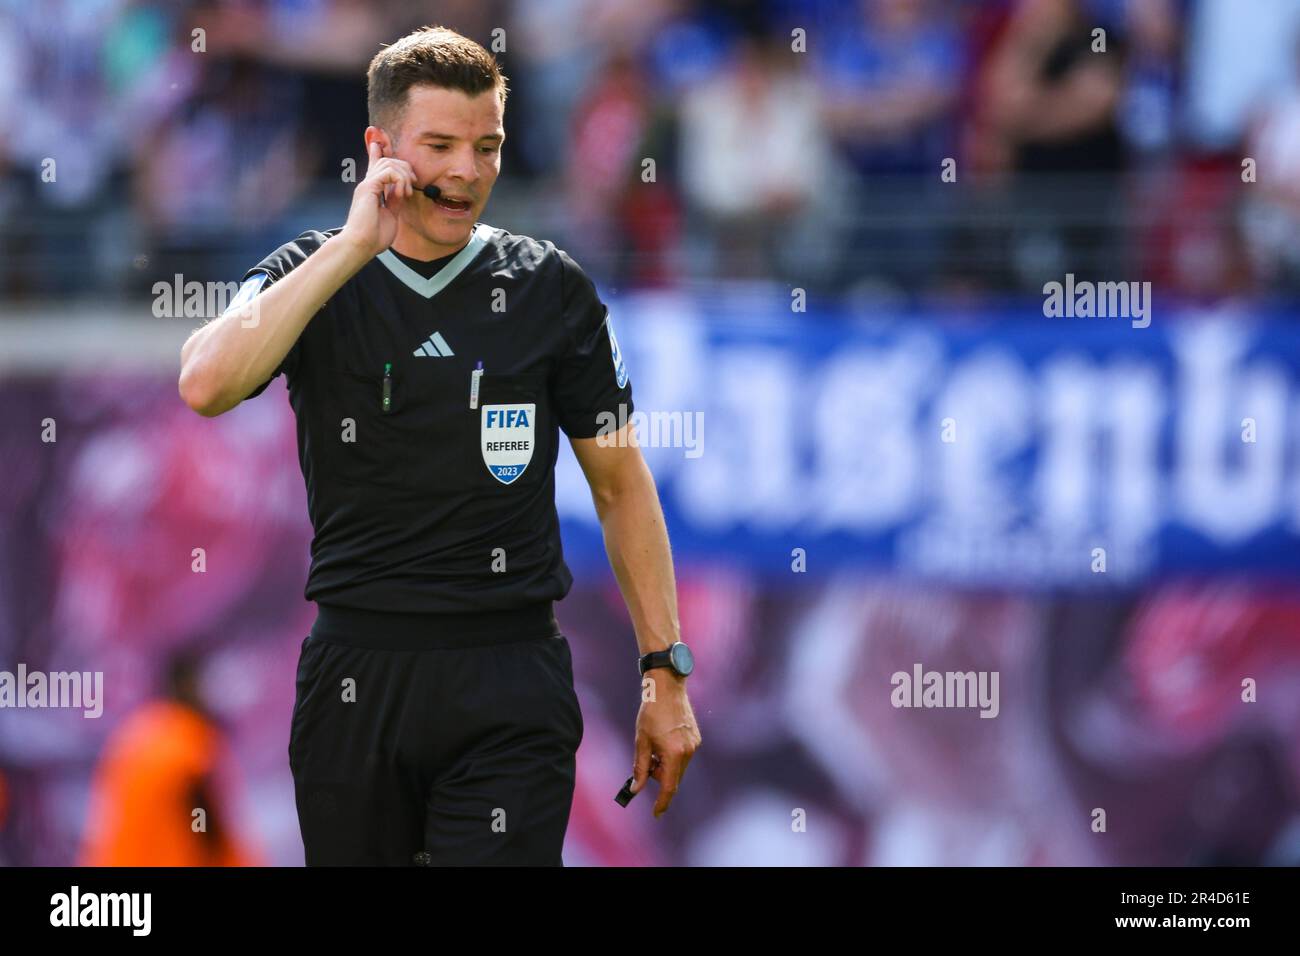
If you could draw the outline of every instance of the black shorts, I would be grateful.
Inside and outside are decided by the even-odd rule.
[[[576,757],[584,726],[575,690],[570,649],[548,605],[544,609],[476,616],[430,628],[427,619],[321,607],[313,632],[302,642],[288,751],[307,865],[562,865],[561,853],[574,793]]]

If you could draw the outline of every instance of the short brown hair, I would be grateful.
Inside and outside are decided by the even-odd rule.
[[[508,91],[507,80],[492,55],[478,43],[450,29],[439,26],[426,26],[407,35],[380,50],[371,61],[367,74],[369,121],[371,125],[388,128],[397,113],[405,106],[409,89],[421,84],[462,91],[471,97],[495,88],[504,107]]]

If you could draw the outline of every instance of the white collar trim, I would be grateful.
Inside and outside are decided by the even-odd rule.
[[[443,289],[469,265],[486,245],[494,228],[480,222],[475,228],[467,245],[441,269],[431,277],[425,278],[401,260],[389,248],[376,257],[399,280],[416,293],[426,298],[431,298]]]

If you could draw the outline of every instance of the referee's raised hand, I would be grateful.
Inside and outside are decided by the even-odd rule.
[[[384,148],[378,140],[371,140],[368,145],[368,166],[366,174],[355,190],[349,214],[341,235],[372,258],[390,247],[395,240],[400,212],[404,201],[415,192],[416,176],[409,163],[398,158],[384,156]]]

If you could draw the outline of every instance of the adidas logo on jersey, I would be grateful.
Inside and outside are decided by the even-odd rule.
[[[418,348],[412,353],[417,357],[449,357],[455,354],[440,333],[435,332]]]

